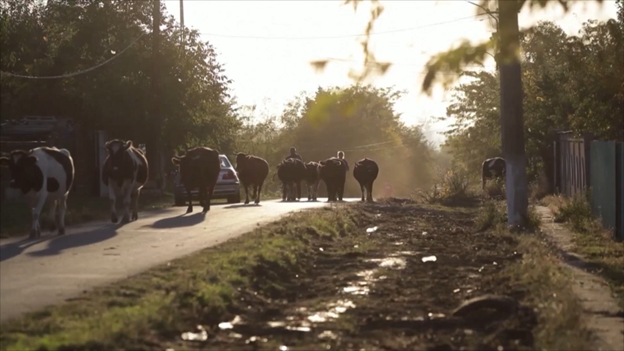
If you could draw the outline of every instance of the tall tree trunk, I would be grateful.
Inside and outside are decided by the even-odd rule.
[[[518,23],[519,1],[498,0],[499,9],[500,63],[499,67],[500,77],[500,90],[501,108],[500,112],[502,148],[502,152],[506,162],[506,191],[508,218],[508,225],[513,226],[522,226],[526,225],[528,205],[526,167],[523,116],[523,94],[521,76],[521,67],[519,59],[519,27]]]

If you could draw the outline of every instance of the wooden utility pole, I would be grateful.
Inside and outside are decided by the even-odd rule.
[[[508,218],[508,224],[513,227],[524,226],[527,220],[528,201],[523,116],[523,94],[519,53],[520,46],[518,17],[519,7],[519,1],[499,0],[499,29],[498,33],[500,40],[499,62],[500,82],[500,110],[502,153],[506,161],[506,194]]]
[[[153,44],[152,53],[153,65],[151,86],[152,90],[152,106],[151,117],[149,122],[152,126],[149,140],[151,140],[147,146],[147,156],[150,168],[150,179],[155,181],[160,190],[164,190],[165,185],[164,178],[164,167],[162,153],[163,148],[161,135],[162,131],[162,119],[159,102],[160,96],[160,25],[161,19],[160,4],[160,0],[153,0]]]

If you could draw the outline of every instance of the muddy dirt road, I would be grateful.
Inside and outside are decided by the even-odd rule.
[[[464,300],[481,295],[503,292],[508,296],[522,296],[522,291],[515,292],[500,281],[492,278],[503,266],[519,258],[513,242],[502,240],[487,233],[474,233],[474,215],[462,210],[424,208],[393,203],[360,206],[355,215],[358,228],[368,234],[337,239],[320,235],[313,241],[308,265],[298,273],[282,271],[278,289],[267,291],[242,290],[240,300],[221,324],[212,328],[206,344],[182,343],[167,344],[176,349],[194,347],[245,350],[259,349],[310,350],[342,349],[365,350],[449,350],[461,348],[501,350],[532,348],[532,331],[535,321],[531,313],[510,316],[491,311],[480,312],[477,317],[455,318],[451,314]],[[274,269],[267,265],[266,272],[258,271],[262,275]]]
[[[140,213],[140,219],[124,226],[112,224],[107,221],[100,221],[69,227],[66,236],[45,233],[42,238],[33,241],[23,237],[0,240],[0,322],[27,312],[37,310],[48,305],[62,302],[77,295],[90,288],[107,284],[134,275],[151,267],[220,243],[249,231],[258,225],[276,220],[293,211],[326,206],[325,200],[320,198],[320,202],[310,203],[304,201],[296,203],[284,203],[277,201],[263,201],[260,206],[239,204],[233,205],[214,205],[206,216],[199,213],[200,207],[195,207],[196,213],[185,215],[185,206],[156,211]]]

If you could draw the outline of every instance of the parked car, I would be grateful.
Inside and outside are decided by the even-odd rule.
[[[221,167],[221,171],[213,194],[212,199],[227,199],[227,203],[238,203],[241,201],[240,190],[240,183],[234,167],[233,167],[226,155],[220,155]],[[180,180],[179,169],[176,169],[174,177],[174,200],[176,206],[181,206],[187,203],[188,199],[186,192],[186,190]],[[198,200],[198,189],[193,189],[191,192],[192,200]]]

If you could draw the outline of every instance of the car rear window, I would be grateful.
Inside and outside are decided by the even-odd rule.
[[[221,156],[220,159],[221,165],[220,163],[221,168],[227,168],[231,167],[231,166],[228,160],[225,156]]]

